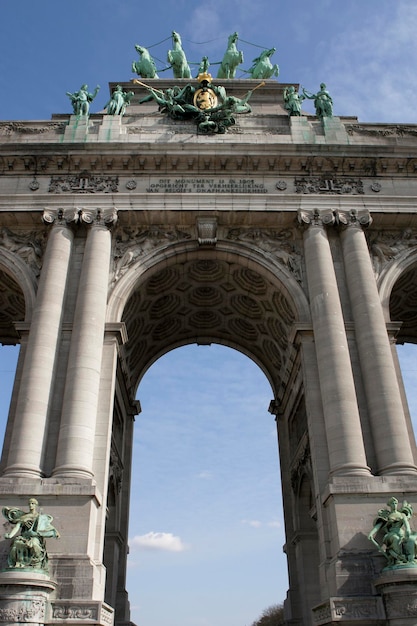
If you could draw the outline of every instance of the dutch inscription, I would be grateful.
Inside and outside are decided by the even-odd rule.
[[[248,194],[267,193],[268,191],[264,183],[250,178],[241,178],[237,179],[225,178],[220,179],[212,178],[161,178],[150,182],[146,190],[149,193],[243,193]]]

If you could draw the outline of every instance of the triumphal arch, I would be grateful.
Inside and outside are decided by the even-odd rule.
[[[297,85],[282,85],[274,79],[213,79],[206,73],[197,79],[145,79],[109,85],[115,100],[99,113],[77,109],[80,93],[71,94],[74,114],[54,114],[49,121],[0,122],[0,327],[2,344],[20,344],[20,353],[1,463],[0,501],[9,524],[1,551],[0,623],[124,625],[131,620],[125,586],[133,419],[140,409],[136,395],[141,378],[153,362],[169,350],[190,343],[219,343],[244,352],[265,372],[274,393],[269,409],[277,424],[286,532],[289,589],[285,605],[287,625],[417,625],[417,569],[412,511],[417,505],[416,449],[396,354],[396,343],[417,342],[417,125],[364,123],[317,108],[317,115],[301,112]]]

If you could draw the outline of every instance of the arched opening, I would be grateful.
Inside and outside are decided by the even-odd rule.
[[[304,395],[298,347],[293,342],[299,323],[308,325],[309,317],[307,302],[296,278],[287,268],[256,255],[233,243],[225,249],[186,249],[182,244],[177,252],[130,266],[114,290],[108,308],[108,320],[120,320],[125,327],[127,340],[119,352],[120,361],[116,383],[105,551],[108,582],[106,597],[109,604],[122,606],[127,597],[123,589],[123,546],[127,544],[127,520],[122,519],[130,505],[133,520],[129,531],[131,556],[137,542],[171,541],[178,550],[177,558],[185,561],[192,558],[194,552],[181,549],[182,543],[193,545],[192,539],[178,535],[174,527],[166,530],[150,524],[135,531],[133,524],[142,521],[144,507],[137,508],[135,497],[130,497],[125,485],[141,480],[134,469],[130,477],[131,448],[125,443],[134,433],[129,421],[137,390],[143,407],[142,379],[152,375],[153,368],[177,352],[176,348],[198,351],[187,367],[175,366],[172,376],[174,380],[179,371],[188,369],[193,376],[203,351],[235,349],[239,357],[251,365],[270,387],[260,409],[265,415],[271,402],[271,412],[280,414],[279,428],[283,430],[285,443],[285,460],[282,466],[287,484],[285,525],[292,527],[293,498],[289,476],[299,463],[300,441],[305,435],[307,422],[304,409],[296,411]],[[241,616],[244,624],[255,619],[267,606],[283,600],[287,586],[287,560],[281,553],[284,535],[281,527],[281,538],[269,542],[264,548],[273,558],[275,572],[266,575],[274,590],[273,595],[253,597],[255,604]],[[261,573],[256,566],[243,565],[232,571],[228,565],[229,583],[223,582],[222,594],[229,599],[235,613],[244,594],[238,582],[245,573],[261,580]],[[276,534],[275,522],[283,523],[281,519],[259,519],[255,514],[239,515],[240,533],[253,531],[258,527]],[[268,414],[268,434],[274,461],[274,486],[268,497],[273,498],[279,491],[280,477],[276,451],[277,445],[276,424]],[[207,561],[201,572],[193,576],[193,585],[197,584],[199,577],[212,575],[212,588],[217,575],[213,554],[207,554]],[[173,441],[181,440],[181,419],[176,419],[166,427]],[[178,577],[168,565],[155,570],[155,576],[166,576],[175,587]],[[188,391],[175,401],[179,411],[188,403],[190,390],[198,384],[194,378],[188,382]],[[197,380],[203,384],[202,395],[216,402],[216,395],[202,373]],[[286,424],[291,415],[295,426],[291,451],[287,449]],[[194,599],[212,603],[210,588],[203,584]],[[208,488],[213,484],[207,473],[211,468],[200,467],[200,481]],[[141,586],[129,583],[133,615],[135,608],[133,596],[140,598]],[[155,451],[152,460],[159,472],[165,461],[164,453]],[[219,454],[219,443],[208,442],[206,448],[223,460],[227,453]],[[164,384],[170,384],[161,379],[154,394],[158,401],[164,394]],[[173,466],[179,466],[195,449],[191,446]],[[137,419],[138,438],[146,417],[143,413]],[[236,547],[233,558],[239,563],[245,551]],[[159,419],[152,421],[153,436],[157,438]],[[225,492],[225,481],[236,475],[230,471],[218,493]],[[229,536],[228,545],[232,547],[233,535],[231,529],[222,536]],[[118,496],[113,478],[121,476]],[[318,598],[318,578],[314,575],[315,597]],[[231,371],[239,377],[240,366],[231,366]],[[233,440],[239,435],[228,434],[221,441]],[[257,454],[249,453],[244,462],[253,461]],[[159,412],[170,414],[173,408],[169,405]],[[170,478],[170,470],[163,472],[164,481]],[[166,522],[170,521],[170,509],[166,513]],[[198,521],[195,526],[202,527],[204,522]],[[160,593],[154,602],[161,603]],[[244,494],[244,483],[238,489]],[[201,410],[205,409],[204,402],[200,401]],[[214,503],[219,496],[213,492]],[[160,497],[167,507],[166,497]],[[221,371],[222,360],[216,369]],[[216,410],[222,410],[219,402]]]
[[[282,551],[284,532],[275,421],[267,411],[272,392],[266,377],[255,363],[237,351],[219,345],[205,346],[189,345],[170,352],[155,362],[145,375],[138,389],[142,410],[135,427],[129,538],[128,586],[133,622],[138,623],[165,623],[200,624],[211,623],[248,624],[268,606],[284,600],[288,584],[286,559]]]
[[[15,379],[20,347],[20,337],[14,322],[22,322],[25,318],[26,313],[25,298],[22,290],[16,280],[4,269],[0,267],[0,374],[2,382],[2,392],[0,395],[0,414],[2,418],[0,422],[0,441],[4,441],[7,420],[12,394],[13,384]]]
[[[417,369],[417,262],[406,269],[395,283],[390,296],[390,316],[392,321],[401,321],[401,326],[397,335],[397,350],[406,396],[415,435],[417,431],[417,396],[416,391]]]

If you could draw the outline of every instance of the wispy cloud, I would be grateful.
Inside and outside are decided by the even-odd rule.
[[[415,44],[415,34],[417,27],[417,6],[413,0],[399,0],[398,2],[382,5],[381,10],[358,22],[356,29],[346,30],[343,36],[329,37],[320,43],[317,56],[325,59],[320,69],[324,81],[327,75],[331,81],[329,88],[333,96],[338,113],[342,115],[357,114],[360,120],[379,121],[383,118],[387,121],[404,121],[410,110],[409,102],[414,98],[413,88],[415,76],[410,73],[417,63],[417,48]]]
[[[242,520],[242,524],[248,525],[255,528],[260,528],[258,527],[262,526],[262,522],[258,520]]]
[[[201,479],[208,480],[212,478],[213,477],[213,473],[211,471],[207,470],[203,470],[196,476]]]
[[[267,522],[263,522],[259,520],[250,520],[244,519],[240,521],[242,524],[250,526],[254,528],[266,527],[275,528],[281,528],[282,526],[281,522],[277,520],[275,520]]]
[[[141,549],[174,552],[182,552],[188,548],[183,542],[180,537],[176,536],[171,533],[159,532],[155,532],[151,531],[151,532],[141,535],[134,536],[129,542],[132,549],[136,548]]]

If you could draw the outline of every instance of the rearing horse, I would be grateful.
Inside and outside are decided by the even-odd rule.
[[[132,71],[135,72],[140,76],[144,78],[158,78],[156,67],[155,63],[148,50],[142,46],[138,45],[134,45],[136,50],[140,56],[140,61],[132,61]]]
[[[269,79],[272,75],[279,76],[279,66],[276,64],[272,65],[270,58],[275,52],[277,48],[271,48],[271,49],[263,51],[260,56],[253,60],[253,64],[249,71],[251,78],[258,79]]]
[[[182,44],[180,35],[174,31],[172,32],[173,50],[168,50],[168,61],[172,67],[173,73],[175,78],[191,78],[191,72],[184,52],[182,48]]]
[[[237,50],[236,43],[238,39],[238,34],[239,33],[235,32],[228,37],[228,45],[227,50],[220,65],[219,72],[218,70],[217,78],[227,78],[227,79],[235,77],[236,69],[239,64],[243,63],[243,53]]]

